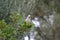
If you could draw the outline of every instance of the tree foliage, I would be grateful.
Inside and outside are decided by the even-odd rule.
[[[58,27],[59,28],[59,24],[60,24],[60,22],[59,21],[60,19],[59,18],[60,17],[60,0],[0,0],[0,37],[5,40],[17,40],[19,39],[22,38],[23,35],[25,30],[30,30],[31,27],[32,27],[32,24],[30,26],[26,24],[25,19],[28,14],[31,14],[32,15],[32,17],[36,17],[36,16],[40,18],[41,17],[46,15],[46,16],[49,16],[51,12],[51,14],[54,14],[54,11],[56,14],[55,13],[54,24],[53,27],[50,27],[50,25],[47,24],[47,23],[44,23],[44,21],[43,22],[44,24],[46,24],[46,26],[44,26],[45,28],[42,27],[42,30],[47,33],[47,37],[51,37],[49,36],[50,35],[49,33],[52,33],[52,35],[53,37],[52,38],[54,37],[55,38],[57,34],[59,35],[58,33],[59,33]],[[50,27],[50,30],[49,27]],[[47,28],[45,29],[45,28]],[[55,34],[56,33],[56,35]],[[48,26],[47,25],[48,25]],[[58,32],[57,32],[58,31]],[[56,32],[57,32],[57,33]],[[54,36],[55,36],[55,37]],[[52,40],[53,40],[53,39]]]

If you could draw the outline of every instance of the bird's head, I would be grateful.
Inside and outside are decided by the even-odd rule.
[[[27,18],[31,18],[31,15],[28,15]]]
[[[31,19],[31,15],[28,15],[26,19],[26,21],[32,20]]]

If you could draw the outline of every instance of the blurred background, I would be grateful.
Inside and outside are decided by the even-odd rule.
[[[60,0],[0,0],[0,40],[60,40]],[[28,22],[31,21],[31,23]],[[29,15],[31,16],[28,16]],[[25,21],[26,20],[28,21]]]

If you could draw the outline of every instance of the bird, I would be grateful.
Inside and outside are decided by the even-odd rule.
[[[26,21],[27,24],[30,25],[32,21],[31,20],[31,15],[28,15],[25,21]]]
[[[31,15],[28,15],[26,19],[24,21],[22,25],[22,26],[24,29],[28,29],[32,27],[33,24],[31,20]]]

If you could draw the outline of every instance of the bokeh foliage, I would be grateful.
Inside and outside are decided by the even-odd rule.
[[[57,40],[57,38],[56,35],[58,34],[59,35],[58,33],[59,33],[59,30],[58,29],[60,25],[59,25],[60,23],[59,20],[60,20],[59,17],[60,17],[60,0],[0,0],[0,34],[2,39],[9,40],[10,39],[10,40],[18,40],[18,39],[22,38],[24,30],[25,31],[25,28],[24,27],[22,27],[22,25],[23,24],[26,17],[28,14],[31,14],[32,15],[32,17],[35,17],[35,16],[41,17],[41,16],[47,15],[48,16],[51,13],[53,14],[53,11],[55,11],[57,13],[55,14],[54,23],[53,27],[50,30],[48,30],[49,28],[48,27],[45,29],[45,28],[42,28],[42,30],[44,29],[44,33],[46,31],[47,34],[48,34],[47,37],[51,37],[49,36],[50,30],[52,30],[51,32],[52,32],[53,36],[52,38],[54,37],[54,39],[51,40],[55,40],[56,37],[56,40]],[[29,29],[26,27],[26,29]],[[24,25],[25,27],[26,25]],[[47,31],[49,31],[49,33]],[[47,24],[46,24],[47,25]],[[56,33],[57,32],[57,33]],[[56,33],[56,34],[55,33]]]

